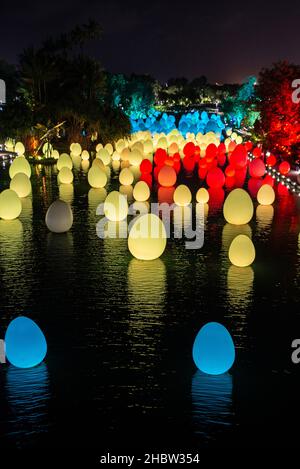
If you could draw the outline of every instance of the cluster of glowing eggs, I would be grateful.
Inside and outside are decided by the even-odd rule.
[[[116,222],[124,220],[128,214],[128,205],[126,196],[117,191],[113,191],[108,194],[105,200],[104,207],[104,214],[108,220]]]
[[[71,184],[73,181],[73,177],[74,179],[73,173],[71,169],[67,167],[63,167],[59,172],[58,175],[58,179],[59,183],[64,184]]]
[[[58,160],[57,163],[57,168],[59,171],[63,168],[66,167],[72,170],[73,166],[73,163],[71,158],[68,154],[64,153],[60,155]]]
[[[206,324],[201,328],[196,337],[193,345],[192,354],[194,362],[198,369],[204,373],[211,375],[219,375],[225,373],[230,370],[235,360],[235,347],[231,336],[227,329],[222,324],[215,322],[211,322]]]
[[[89,169],[88,174],[88,181],[91,187],[96,188],[103,188],[107,184],[107,180],[108,180],[106,172],[97,165],[99,164],[93,164],[91,168]]]
[[[5,334],[5,351],[7,359],[13,366],[20,368],[28,368],[36,366],[44,360],[47,352],[47,345],[45,337],[41,330],[34,321],[24,316],[20,316],[10,322]]]
[[[72,210],[69,204],[59,199],[51,204],[47,211],[45,219],[46,225],[51,232],[56,233],[64,233],[70,230],[72,226],[73,222],[73,215]]]
[[[248,236],[240,234],[234,238],[230,245],[228,255],[230,262],[234,265],[238,267],[245,267],[249,266],[254,262],[255,258],[255,248],[252,241]]]
[[[70,146],[70,150],[72,154],[72,155],[76,156],[80,156],[82,151],[81,145],[78,143],[72,143]]]
[[[134,257],[141,260],[153,260],[159,258],[164,252],[166,245],[167,235],[165,227],[161,219],[156,214],[145,214],[138,217],[133,223],[128,236],[128,246],[129,250]]]
[[[82,160],[87,161],[89,160],[90,156],[88,151],[87,150],[83,150],[81,154],[81,156]]]
[[[135,200],[139,202],[143,202],[148,200],[150,196],[150,191],[149,187],[147,183],[143,181],[139,181],[134,187],[133,192],[133,196]]]
[[[0,218],[7,220],[12,220],[18,217],[21,213],[22,209],[22,205],[18,195],[15,191],[10,189],[7,189],[0,193]]]
[[[26,159],[25,157],[20,156],[16,158],[15,158],[10,166],[9,170],[9,174],[11,179],[17,174],[19,173],[23,173],[27,175],[30,179],[31,173],[31,168],[29,163]]]
[[[128,168],[123,168],[120,173],[119,176],[119,183],[125,186],[129,186],[133,183],[134,179],[134,177],[132,171]]]
[[[257,200],[259,204],[264,205],[272,205],[275,200],[275,193],[273,187],[268,184],[263,184],[260,188],[257,193]]]
[[[174,186],[177,180],[177,175],[175,169],[171,166],[166,165],[162,166],[158,173],[158,182],[161,186],[166,187],[170,187]]]
[[[22,142],[17,142],[14,149],[15,153],[17,153],[19,155],[24,155],[25,151],[25,148]]]
[[[19,197],[22,198],[27,197],[31,192],[31,184],[30,180],[26,174],[22,173],[17,173],[12,179],[10,183],[10,189],[16,192]]]
[[[209,193],[206,188],[203,188],[203,187],[199,189],[196,194],[196,200],[198,203],[202,203],[204,204],[208,203],[209,199]]]
[[[177,186],[173,194],[173,199],[176,205],[181,206],[186,206],[190,204],[192,199],[192,195],[190,190],[186,185],[182,184],[178,186]]]
[[[225,220],[229,223],[236,225],[240,225],[249,223],[253,216],[254,208],[252,200],[248,193],[244,189],[238,188],[231,191],[228,195],[223,206],[223,212]]]

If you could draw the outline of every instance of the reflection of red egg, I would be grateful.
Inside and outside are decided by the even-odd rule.
[[[262,152],[262,148],[258,147],[255,147],[252,153],[255,158],[259,158],[261,156]]]
[[[241,144],[238,144],[232,153],[230,157],[230,164],[236,168],[236,169],[240,169],[244,168],[247,164],[247,152],[245,147]]]
[[[183,165],[186,171],[191,172],[194,170],[195,164],[194,158],[190,156],[185,156],[182,161],[183,163]]]
[[[145,172],[141,174],[140,181],[142,181],[146,182],[150,189],[152,188],[152,175],[149,173],[145,173]]]
[[[216,168],[209,170],[207,174],[207,183],[209,187],[214,188],[222,188],[225,182],[225,177],[223,171],[219,168],[216,167]]]
[[[172,204],[173,202],[173,196],[175,189],[175,187],[164,187],[160,186],[158,190],[158,202],[161,203],[165,203]]]
[[[211,187],[208,189],[209,195],[210,209],[219,209],[223,204],[225,196],[224,190],[221,188],[213,188]]]
[[[177,175],[175,170],[172,166],[163,166],[158,173],[158,181],[160,185],[166,187],[170,187],[175,185],[177,179]]]
[[[262,185],[264,180],[256,178],[253,177],[249,179],[248,184],[248,190],[252,197],[255,198],[257,195],[258,191]]]
[[[199,167],[198,171],[198,175],[200,179],[205,179],[207,174],[207,168],[205,167],[203,168]]]
[[[261,177],[265,174],[265,170],[266,170],[264,162],[259,158],[257,158],[249,163],[249,171],[250,177],[256,178],[260,178]]]
[[[152,171],[152,164],[150,160],[146,159],[145,159],[141,162],[140,167],[140,171],[143,173],[151,173]]]
[[[231,165],[230,164],[226,167],[225,172],[226,176],[230,177],[234,177],[235,175],[235,168]]]
[[[284,162],[280,163],[279,168],[279,172],[283,175],[287,175],[289,173],[290,169],[290,164],[286,161],[282,161]]]
[[[189,142],[184,146],[183,151],[184,155],[188,157],[192,157],[194,155],[195,151],[195,146],[193,142]]]
[[[268,156],[266,160],[266,164],[269,166],[274,166],[276,164],[277,160],[275,156],[271,154],[271,155]]]
[[[273,187],[274,185],[274,180],[270,175],[266,175],[264,179],[263,180],[263,184],[267,184]]]

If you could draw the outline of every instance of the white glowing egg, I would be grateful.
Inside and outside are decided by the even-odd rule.
[[[173,195],[173,199],[175,203],[179,206],[186,206],[190,204],[192,199],[192,195],[190,190],[186,185],[182,184],[177,187],[176,188]]]
[[[87,160],[85,161],[89,160],[90,156],[88,151],[87,150],[83,150],[81,154],[82,161],[83,160]]]
[[[24,155],[25,151],[25,148],[22,142],[17,142],[14,149],[15,153],[17,153],[19,155]]]
[[[98,158],[102,161],[105,166],[106,164],[106,166],[110,164],[111,158],[109,152],[104,148],[103,148],[99,150],[96,155],[96,158]]]
[[[110,156],[112,155],[114,150],[112,145],[111,143],[107,143],[104,148],[105,148],[107,152],[108,152]]]
[[[72,210],[69,204],[59,199],[51,204],[47,211],[45,219],[46,224],[48,228],[51,232],[58,233],[63,233],[69,231],[72,226],[73,222],[73,215]]]

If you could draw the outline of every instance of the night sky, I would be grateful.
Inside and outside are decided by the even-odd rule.
[[[63,0],[19,2],[13,0],[1,3],[1,31],[0,58],[16,64],[19,51],[30,45],[38,45],[48,36],[66,32],[76,25],[85,22],[90,18],[96,20],[102,25],[104,31],[103,38],[85,50],[100,59],[105,69],[115,73],[147,73],[162,81],[175,76],[185,76],[190,79],[205,74],[211,82],[239,82],[249,75],[257,73],[260,68],[271,65],[275,60],[284,59],[300,64],[300,2],[285,1],[280,5],[267,1],[201,1],[164,2],[155,0],[144,2],[118,0],[102,1]]]

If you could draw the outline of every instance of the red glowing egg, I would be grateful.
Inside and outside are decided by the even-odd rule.
[[[248,141],[244,143],[245,147],[248,153],[252,148],[253,146],[252,142]]]
[[[140,181],[142,181],[146,182],[150,189],[152,188],[152,175],[149,173],[144,172],[144,173],[141,174]]]
[[[223,188],[214,188],[210,187],[208,190],[209,194],[209,202],[210,210],[212,209],[217,210],[221,208],[224,202],[225,194]]]
[[[287,175],[289,173],[290,169],[290,164],[286,161],[282,161],[284,162],[280,163],[279,168],[279,172],[283,175]]]
[[[197,144],[195,147],[195,151],[194,155],[197,156],[201,155],[200,154],[200,150],[201,151],[199,146]]]
[[[145,159],[141,162],[140,167],[140,169],[141,173],[151,173],[152,171],[152,164],[150,160],[146,159]]]
[[[173,160],[176,162],[180,162],[181,160],[180,154],[178,152],[173,155]]]
[[[195,164],[194,158],[190,156],[185,156],[182,161],[183,163],[183,165],[186,171],[191,172],[194,170]]]
[[[223,186],[225,182],[225,177],[223,171],[219,168],[216,167],[208,171],[206,180],[209,187],[215,189],[223,187]]]
[[[167,157],[167,155],[166,150],[159,148],[158,148],[155,153],[154,157],[154,161],[156,165],[161,166],[163,165],[165,160]]]
[[[254,178],[258,178],[262,177],[265,173],[266,170],[264,162],[259,158],[256,158],[256,159],[250,162],[249,165],[249,173],[250,177]]]
[[[226,162],[226,155],[224,154],[219,154],[217,158],[217,162],[219,165],[220,166],[224,166]]]
[[[170,187],[175,185],[177,179],[177,175],[175,170],[173,167],[164,165],[160,170],[158,173],[158,181],[160,185],[166,187]]]
[[[206,167],[202,168],[200,167],[199,166],[198,173],[199,178],[204,180],[206,177],[207,173],[207,169]]]
[[[160,166],[155,166],[154,169],[153,173],[155,180],[158,180],[158,175],[162,167]]]
[[[234,177],[235,175],[235,168],[230,164],[226,167],[225,172],[226,176],[230,177]]]
[[[207,160],[211,160],[211,161],[216,157],[217,153],[217,146],[213,143],[211,143],[207,146],[206,151],[206,156]]]
[[[271,155],[268,156],[266,160],[266,163],[267,165],[272,167],[273,165],[274,167],[277,162],[277,160],[275,156],[271,154]]]
[[[195,151],[195,146],[193,142],[189,142],[184,146],[183,151],[184,155],[188,157],[192,157],[194,155]]]
[[[279,183],[277,187],[277,191],[280,196],[284,196],[288,195],[288,191],[289,193],[287,186],[286,186],[281,183]]]
[[[229,152],[233,152],[235,149],[237,145],[236,144],[234,141],[231,141],[228,146],[228,150]]]
[[[174,162],[173,158],[169,157],[168,156],[165,160],[164,164],[168,166],[174,166]]]
[[[236,169],[235,176],[235,187],[243,187],[243,185],[244,185],[247,173],[247,167],[246,167],[242,169]]]
[[[248,190],[252,197],[255,198],[257,195],[258,191],[262,185],[264,180],[256,178],[253,177],[249,179],[248,184]]]
[[[161,203],[165,203],[172,204],[173,202],[173,196],[175,189],[175,187],[164,187],[160,186],[158,190],[158,202]]]
[[[225,154],[226,152],[226,146],[223,142],[219,144],[218,149],[218,154],[221,155]]]
[[[252,153],[255,158],[259,158],[261,156],[262,152],[262,148],[260,147],[256,147],[254,148]]]
[[[234,187],[235,185],[235,177],[226,176],[225,180],[225,184],[226,188],[230,189]]]
[[[243,144],[238,144],[232,153],[230,157],[230,164],[236,169],[244,169],[247,164],[247,162],[248,158],[246,149]]]
[[[267,184],[273,187],[274,185],[274,177],[273,179],[270,175],[266,175],[263,180],[263,184]]]
[[[174,165],[173,166],[177,174],[180,172],[181,166],[181,162],[179,161],[174,161]]]

